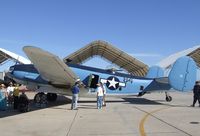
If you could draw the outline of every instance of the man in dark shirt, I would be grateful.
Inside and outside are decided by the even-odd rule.
[[[25,95],[25,91],[22,91],[22,93],[19,97],[18,108],[20,112],[25,112],[29,111],[29,100],[26,94]]]
[[[73,110],[77,110],[78,98],[79,90],[80,92],[79,86],[80,80],[77,80],[75,84],[72,89],[72,98],[71,109]]]
[[[193,99],[193,103],[194,104],[190,105],[194,107],[197,100],[198,100],[199,104],[200,107],[200,82],[198,81],[197,80],[193,89],[193,94],[194,94]]]

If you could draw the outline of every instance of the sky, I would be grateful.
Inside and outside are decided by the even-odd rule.
[[[200,44],[200,0],[17,0],[13,1],[9,0],[0,0],[0,47],[26,57],[22,50],[23,46],[30,45],[39,47],[52,53],[62,58],[96,40],[103,40],[111,44],[147,64],[151,66],[155,64],[164,58],[171,54]],[[102,65],[101,61],[97,61],[94,59],[86,63],[102,67],[105,67],[109,64]]]

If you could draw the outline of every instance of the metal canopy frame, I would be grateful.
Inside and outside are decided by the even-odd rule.
[[[104,41],[102,41],[98,40],[100,41],[95,41],[90,43],[84,47],[80,49],[68,56],[64,58],[64,61],[65,63],[80,64],[91,58],[95,56],[99,56],[118,66],[123,69],[132,74],[136,76],[145,76],[148,70],[148,66],[142,62],[131,56],[119,49]]]
[[[197,48],[197,49],[187,55],[188,56],[192,57],[196,63],[199,68],[200,66],[200,48]]]
[[[2,64],[7,61],[10,57],[10,56],[5,53],[1,51],[0,52],[0,64]]]

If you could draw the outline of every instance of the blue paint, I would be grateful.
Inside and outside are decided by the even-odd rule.
[[[157,66],[154,66],[150,67],[148,72],[146,76],[146,78],[159,78],[164,76],[164,71],[161,67]]]
[[[123,77],[116,76],[118,78],[120,82],[124,82],[126,85],[125,87],[121,87],[121,89],[119,88],[115,90],[109,90],[107,86],[107,93],[110,94],[135,94],[142,91],[140,89],[142,85],[144,88],[148,86],[152,81],[151,79],[139,79],[129,78],[129,81],[124,81],[127,79]],[[91,74],[100,75],[99,80],[102,79],[106,79],[110,77],[110,76],[114,76],[116,75],[111,74],[113,75],[108,74],[104,74],[96,72],[90,72],[92,71],[76,68],[71,68],[76,75],[78,75],[81,80],[85,80],[87,76],[88,77]]]
[[[164,75],[163,69],[157,66],[151,67],[146,77],[139,77],[128,74],[116,72],[111,71],[97,68],[95,68],[73,64],[68,65],[72,70],[81,80],[88,88],[89,91],[94,91],[95,89],[96,83],[101,82],[99,81],[104,81],[107,89],[107,94],[113,94],[115,95],[120,94],[124,95],[129,94],[137,94],[140,92],[149,92],[159,90],[168,90],[172,87],[177,90],[185,91],[190,90],[193,88],[196,78],[196,64],[191,57],[182,57],[175,62],[173,67],[169,75],[169,83],[160,82],[156,79],[163,79],[163,73]],[[43,79],[33,65],[16,65],[10,68],[10,76],[22,81],[44,84],[47,85],[47,84],[51,85],[49,82]],[[91,75],[95,76],[95,86],[91,87],[89,86]],[[89,88],[89,87],[93,88],[92,89]]]
[[[196,64],[192,58],[185,56],[180,58],[179,58],[174,64],[170,72],[169,77],[169,82],[171,86],[175,89],[182,91],[190,91],[193,87],[195,83],[196,79],[196,75],[197,69],[196,71],[197,67]]]

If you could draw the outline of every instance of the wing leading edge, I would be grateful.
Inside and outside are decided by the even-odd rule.
[[[44,79],[48,81],[52,84],[57,85],[61,84],[68,85],[73,85],[77,78],[78,78],[70,68],[61,60],[56,56],[48,52],[36,47],[30,46],[25,46],[23,49],[26,54],[31,61]]]

